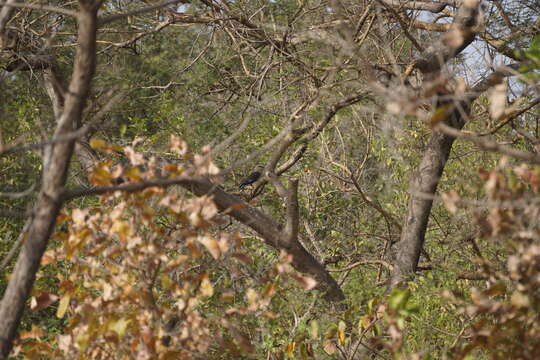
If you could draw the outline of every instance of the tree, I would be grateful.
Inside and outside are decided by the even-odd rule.
[[[326,321],[337,324],[320,346],[329,354],[339,348],[344,358],[355,358],[375,349],[364,341],[369,330],[385,325],[396,342],[387,344],[387,352],[405,354],[402,330],[408,298],[401,289],[423,268],[448,276],[458,271],[462,257],[445,254],[447,238],[473,239],[473,257],[478,254],[478,224],[464,216],[458,225],[456,216],[432,202],[440,198],[453,213],[482,187],[480,179],[473,180],[471,169],[494,166],[502,156],[538,165],[535,109],[537,88],[539,9],[535,2],[496,1],[483,6],[476,0],[456,1],[264,2],[142,2],[81,0],[78,5],[58,0],[53,4],[6,2],[0,13],[0,31],[4,76],[2,86],[13,89],[3,107],[4,115],[19,118],[18,125],[2,124],[3,139],[0,150],[2,165],[12,170],[1,175],[12,187],[2,193],[8,207],[0,213],[5,219],[20,219],[4,226],[20,230],[19,241],[8,250],[4,267],[22,245],[0,305],[2,356],[9,354],[38,270],[56,223],[80,242],[82,230],[98,243],[117,204],[160,209],[134,213],[160,224],[119,222],[127,233],[161,250],[149,255],[140,249],[150,280],[144,296],[160,294],[167,300],[144,303],[154,327],[138,332],[128,326],[144,321],[131,316],[126,293],[114,298],[119,311],[106,314],[101,335],[112,345],[122,343],[127,357],[130,339],[145,337],[146,357],[163,337],[155,335],[163,314],[173,312],[169,302],[179,288],[157,289],[155,280],[175,262],[157,258],[198,248],[189,240],[173,250],[171,234],[158,241],[168,226],[217,240],[242,231],[289,255],[253,263],[250,277],[259,279],[263,295],[246,295],[255,310],[239,311],[243,316],[272,306],[275,284],[261,280],[255,273],[289,274],[309,289],[314,278],[327,301],[348,303],[350,314],[365,308],[358,299],[378,297],[385,284],[389,312],[372,305],[361,334],[346,336],[347,323],[331,319]],[[106,301],[114,291],[103,286],[113,278],[86,270],[81,259],[101,255],[63,240],[64,251],[80,252],[73,263],[89,284],[93,275],[103,282],[88,293],[67,289],[77,283],[70,280],[59,305],[64,316],[72,298]],[[217,272],[234,284],[238,281],[194,255],[187,263],[205,270],[185,282],[200,290],[193,299],[220,287],[210,274]],[[250,320],[221,324],[221,328],[201,327],[203,333],[225,331],[236,345],[230,348],[225,334],[219,346],[239,353],[251,351],[255,337],[237,336]],[[87,323],[103,320],[73,305],[71,336],[62,338],[65,357],[91,345],[76,345],[75,334],[84,334]],[[250,194],[236,191],[239,180],[256,163],[265,163],[264,176]],[[159,188],[176,189],[175,202],[214,202],[179,211]],[[114,273],[138,274],[127,255],[109,268]],[[494,62],[474,69],[475,47],[483,47]],[[25,174],[41,177],[28,191],[16,193]],[[223,242],[200,242],[215,259],[220,258]],[[228,310],[212,297],[206,320]],[[216,210],[200,224],[183,219],[196,217],[207,206]],[[291,270],[272,272],[274,262],[293,266],[309,278]],[[201,150],[199,156],[187,150],[187,145],[176,136],[168,146],[171,132]],[[122,245],[122,233],[116,230],[105,246]],[[86,215],[105,219],[103,224],[85,225]],[[296,340],[288,340],[285,353],[294,357]],[[300,301],[307,320],[315,309]],[[303,354],[312,352],[311,344],[302,340]],[[206,351],[209,344],[201,344],[188,351]],[[207,316],[191,308],[195,320]],[[231,218],[228,226],[219,223],[224,215]],[[248,249],[249,257],[260,256],[256,249]],[[360,266],[373,266],[358,274],[354,270]],[[67,219],[62,210],[76,207]],[[92,201],[105,208],[99,211],[91,208]],[[56,297],[42,295],[43,305]],[[130,217],[128,209],[122,208],[122,218]],[[471,273],[479,269],[468,261]],[[462,159],[458,151],[471,153]],[[264,304],[255,306],[254,296]]]

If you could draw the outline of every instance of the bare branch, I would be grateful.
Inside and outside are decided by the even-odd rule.
[[[35,191],[37,185],[36,184],[32,184],[28,189],[22,192],[12,193],[14,192],[3,193],[5,192],[0,192],[0,197],[2,197],[12,199],[18,199],[29,196],[30,195]]]
[[[327,271],[332,272],[343,272],[351,270],[355,268],[356,267],[363,265],[381,265],[390,270],[394,267],[390,264],[382,260],[362,260],[364,261],[359,261],[340,269],[330,269]]]
[[[449,60],[454,57],[466,48],[474,39],[482,24],[482,13],[479,0],[467,0],[462,3],[457,16],[449,31],[412,62],[412,66],[423,73],[432,73],[437,71]]]
[[[189,3],[189,0],[170,0],[161,3],[135,10],[120,14],[113,15],[102,18],[99,21],[99,26],[102,26],[108,23],[112,22],[128,17],[142,14],[166,7],[167,6],[179,3]]]
[[[288,191],[277,177],[275,173],[271,172],[268,172],[267,176],[268,180],[274,187],[279,196],[284,200],[282,201],[286,201],[288,195]]]
[[[73,17],[77,17],[77,12],[70,10],[54,6],[45,5],[39,4],[32,4],[18,3],[15,1],[7,0],[9,1],[1,1],[0,4],[4,6],[2,12],[7,8],[23,8],[40,10],[58,13],[61,14]]]
[[[18,249],[21,245],[25,239],[27,235],[29,227],[31,223],[31,219],[28,219],[22,229],[17,239],[14,244],[12,244],[11,248],[7,255],[4,258],[0,264],[0,270],[4,269],[11,260],[12,260],[16,253]]]
[[[386,5],[391,6],[396,8],[414,10],[424,10],[429,11],[433,13],[438,13],[444,10],[446,6],[456,6],[459,2],[454,0],[444,1],[431,2],[421,1],[399,0],[378,0]]]
[[[0,147],[0,157],[6,156],[18,152],[42,148],[47,146],[69,141],[81,139],[81,138],[95,130],[97,125],[101,122],[106,114],[111,110],[113,106],[126,96],[126,92],[118,91],[115,95],[111,97],[105,105],[100,110],[93,119],[78,129],[69,133],[59,136],[54,137],[49,140],[36,143],[20,145]]]
[[[287,161],[286,161],[277,169],[276,174],[280,175],[292,167],[303,155],[307,149],[311,141],[318,137],[318,136],[335,116],[337,112],[344,108],[359,102],[363,99],[368,98],[369,94],[363,94],[359,95],[353,95],[345,99],[339,101],[330,107],[327,111],[324,117],[309,133],[304,139],[305,139],[301,146],[297,148]]]
[[[443,123],[437,124],[437,129],[448,135],[470,141],[486,151],[498,153],[509,156],[522,161],[534,164],[540,164],[540,156],[534,153],[523,151],[504,145],[498,143],[494,141],[465,132],[458,130]]]
[[[472,103],[485,91],[502,80],[506,76],[514,75],[514,68],[518,64],[514,64],[499,69],[478,82],[471,91],[460,98],[456,99],[454,103],[448,104],[449,108],[446,112],[444,120],[439,123],[440,128],[433,131],[421,161],[411,179],[409,188],[410,196],[407,213],[404,219],[400,239],[393,249],[393,260],[394,268],[391,274],[389,289],[396,286],[417,270],[419,258],[423,248],[428,221],[434,199],[422,198],[418,193],[434,195],[445,167],[456,136],[461,134],[461,130],[468,119]],[[443,129],[453,133],[453,135],[438,129]]]
[[[0,49],[4,48],[7,38],[6,27],[9,20],[10,20],[13,9],[13,6],[9,6],[15,4],[17,0],[9,0],[6,2],[4,2],[4,5],[0,11]]]
[[[0,209],[0,217],[5,217],[20,218],[24,218],[27,216],[24,211],[11,210],[7,209]]]
[[[336,281],[332,278],[326,270],[298,241],[290,245],[284,236],[283,228],[268,216],[237,197],[226,192],[222,188],[203,177],[180,176],[172,179],[155,180],[109,187],[100,187],[89,189],[79,189],[65,190],[61,199],[67,200],[82,196],[103,194],[115,191],[139,191],[153,186],[165,187],[175,185],[179,185],[198,196],[211,195],[217,207],[223,212],[257,232],[265,241],[269,245],[277,249],[282,249],[294,256],[292,264],[297,270],[314,276],[325,293],[325,298],[330,301],[340,301],[344,299],[344,295]]]

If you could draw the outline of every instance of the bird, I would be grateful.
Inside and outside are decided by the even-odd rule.
[[[264,166],[262,165],[257,165],[252,173],[242,180],[241,184],[239,186],[240,189],[243,189],[245,186],[250,185],[254,183],[261,177]]]

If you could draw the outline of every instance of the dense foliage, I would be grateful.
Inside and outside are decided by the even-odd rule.
[[[2,114],[0,125],[0,235],[2,315],[24,281],[33,290],[25,298],[27,310],[14,322],[0,319],[0,328],[19,329],[15,338],[0,344],[0,352],[31,359],[312,359],[535,359],[540,351],[540,275],[539,180],[540,6],[534,0],[466,1],[229,1],[169,2],[110,0],[56,1],[31,1],[14,8],[4,4],[0,14]],[[43,234],[44,253],[36,255],[40,263],[37,275],[19,276],[33,244],[44,206],[50,206],[51,226]],[[258,163],[266,166],[259,180],[243,189],[237,187]],[[67,176],[62,183],[62,172],[53,173],[60,147],[65,145]],[[95,19],[96,40],[83,30]],[[76,110],[75,98],[84,102],[79,117]],[[412,224],[425,215],[424,228]],[[406,239],[418,230],[414,246]],[[404,256],[417,245],[417,254]]]

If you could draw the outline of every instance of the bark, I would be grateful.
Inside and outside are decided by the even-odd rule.
[[[24,309],[38,270],[41,258],[45,250],[62,203],[62,192],[74,146],[74,140],[53,144],[48,152],[49,159],[44,159],[44,163],[48,164],[43,171],[43,184],[34,208],[27,236],[0,305],[0,358],[5,359],[10,352]],[[70,133],[73,129],[73,124],[79,122],[88,95],[95,68],[95,54],[97,19],[97,6],[90,0],[80,0],[81,10],[78,18],[79,26],[78,35],[80,47],[77,52],[72,79],[65,100],[64,110],[58,122],[54,134],[54,138]]]
[[[437,187],[450,153],[455,138],[436,130],[432,134],[417,171],[413,174],[409,188],[410,196],[406,218],[402,226],[402,231],[400,239],[393,249],[394,253],[393,270],[391,275],[390,286],[392,288],[416,271],[423,245],[429,217],[433,202],[429,195],[435,194]],[[447,121],[454,129],[461,129],[466,122],[460,111],[456,108]]]
[[[54,115],[57,122],[61,118],[64,108],[66,92],[64,82],[59,69],[54,59],[50,59],[51,65],[43,71],[43,79],[44,87],[52,103]],[[75,144],[75,153],[82,169],[83,174],[93,167],[97,160],[97,156],[87,143],[87,136],[82,136]],[[76,129],[80,128],[80,118],[72,125]]]
[[[6,47],[9,34],[6,30],[7,24],[11,17],[14,8],[8,5],[13,4],[17,1],[15,0],[8,0],[5,4],[0,11],[0,50]]]
[[[410,195],[407,213],[405,217],[399,242],[392,248],[393,260],[393,270],[390,277],[389,289],[393,288],[406,279],[416,271],[425,238],[425,234],[433,202],[432,197],[435,193],[454,141],[454,137],[434,130],[418,168],[412,176],[409,189]],[[414,61],[412,66],[425,74],[430,75],[440,69],[442,65],[465,49],[474,39],[481,20],[481,13],[479,1],[471,0],[464,2],[449,32]],[[451,107],[444,121],[448,125],[460,130],[464,126],[470,103],[475,99],[467,98]]]
[[[433,73],[440,70],[443,65],[460,53],[468,46],[470,45],[483,25],[483,15],[479,0],[466,0],[460,8],[456,17],[449,31],[442,36],[414,60],[413,67],[425,74]]]
[[[410,185],[410,197],[407,214],[403,226],[400,240],[393,248],[393,270],[390,278],[389,289],[394,287],[414,273],[417,269],[419,259],[423,246],[429,217],[433,202],[433,198],[448,158],[455,136],[448,132],[435,130],[432,134],[426,150],[417,171],[412,177]],[[449,111],[444,121],[445,127],[459,131],[466,123],[472,103],[484,92],[507,76],[515,75],[514,69],[518,68],[520,64],[513,64],[497,71],[480,81],[473,87],[471,92],[455,103]]]

